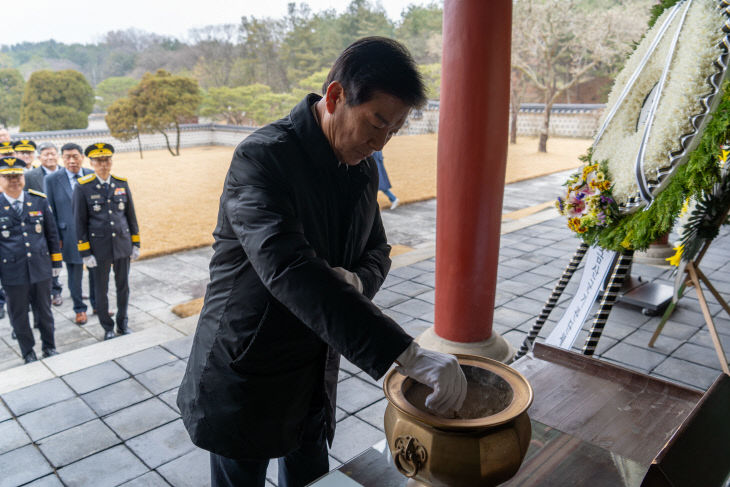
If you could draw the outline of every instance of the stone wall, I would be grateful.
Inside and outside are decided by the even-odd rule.
[[[212,145],[235,146],[257,128],[212,124],[187,124],[181,127],[180,148]],[[118,152],[138,151],[138,140],[122,141],[112,137],[108,130],[66,130],[64,131],[32,132],[17,134],[12,134],[13,139],[25,138],[33,140],[38,144],[47,141],[53,142],[59,147],[68,142],[75,142],[84,148],[89,145],[96,142],[104,142],[111,143]],[[153,134],[142,134],[140,138],[143,150],[167,149],[165,138],[160,132]],[[167,135],[173,148],[176,141],[176,133],[168,130]]]
[[[598,128],[598,122],[605,106],[600,105],[555,104],[552,109],[550,121],[550,136],[589,138],[594,136]],[[235,146],[256,129],[256,127],[234,126],[209,123],[210,124],[187,124],[181,126],[181,148],[212,145]],[[104,129],[86,129],[12,134],[12,139],[27,138],[37,142],[52,141],[60,148],[65,142],[75,142],[83,147],[99,141],[112,143],[117,151],[124,152],[138,150],[138,142],[136,138],[129,141],[121,141],[112,137],[109,131]],[[439,101],[429,101],[425,109],[413,111],[403,128],[399,131],[399,135],[407,135],[437,133],[439,121]],[[541,127],[544,108],[543,104],[522,104],[518,118],[518,136],[538,136]],[[161,133],[141,135],[142,150],[166,149],[165,137]],[[176,135],[174,131],[168,131],[169,143],[174,146]]]

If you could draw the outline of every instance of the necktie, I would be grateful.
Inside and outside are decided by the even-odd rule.
[[[78,184],[78,180],[81,176],[80,172],[78,173],[76,173],[73,177],[72,189],[74,189],[77,184]]]
[[[18,217],[20,217],[22,213],[22,204],[20,201],[16,200],[12,205],[15,212]]]

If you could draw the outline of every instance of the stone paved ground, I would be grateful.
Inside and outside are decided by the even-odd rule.
[[[44,486],[65,485],[203,486],[208,484],[208,455],[191,444],[181,424],[174,400],[192,338],[184,337],[89,367],[57,376],[34,385],[0,394],[0,487],[22,485]],[[659,319],[642,315],[637,309],[620,306],[614,308],[598,348],[599,358],[699,389],[706,389],[721,369],[693,292],[684,297],[653,349],[646,345]],[[494,329],[517,347],[521,342],[578,244],[560,218],[554,218],[501,236]],[[382,419],[386,404],[379,381],[375,381],[346,361],[342,363],[338,392],[338,431],[329,456],[332,469],[383,438]],[[197,250],[137,263],[136,286],[145,286],[153,299],[166,303],[135,309],[137,328],[152,320],[165,321],[171,304],[204,284],[209,252]],[[433,324],[434,258],[429,258],[393,269],[374,301],[414,337]],[[724,296],[730,296],[730,240],[725,229],[701,264],[704,271]],[[710,307],[726,348],[730,347],[730,319],[712,299]],[[635,263],[632,275],[669,282],[670,270]],[[577,287],[577,277],[546,325],[540,339],[547,335]],[[406,208],[427,223],[435,207],[431,201]],[[414,247],[428,243],[428,229],[411,236]],[[276,485],[276,467],[272,461],[267,477],[270,485]],[[96,340],[90,323],[83,331]],[[532,205],[547,200],[535,195],[535,201],[523,201]],[[133,287],[133,302],[140,298],[139,288]],[[587,330],[575,342],[580,347]],[[383,219],[396,216],[401,208]]]

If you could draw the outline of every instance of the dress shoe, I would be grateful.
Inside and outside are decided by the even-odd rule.
[[[83,325],[87,323],[87,315],[85,311],[81,311],[83,312],[76,312],[75,323],[78,325]]]
[[[0,319],[4,318],[6,313],[4,307],[0,306]]]
[[[117,327],[117,334],[120,335],[127,335],[132,333],[132,331],[127,327],[121,328]]]
[[[49,348],[47,349],[43,349],[42,357],[45,358],[51,357],[52,356],[57,355],[60,353],[54,348]]]
[[[115,336],[116,336],[112,330],[111,330],[104,332],[104,341],[115,338]]]
[[[32,349],[31,351],[27,353],[24,357],[24,361],[26,364],[37,361],[38,360],[36,355],[34,351]]]
[[[51,301],[54,306],[58,306],[62,305],[63,301],[63,299],[61,295],[59,294],[52,296],[52,301]]]

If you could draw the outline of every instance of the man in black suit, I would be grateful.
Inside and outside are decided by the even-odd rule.
[[[41,166],[28,170],[25,174],[25,190],[31,189],[37,192],[44,192],[44,179],[49,175],[55,173],[58,169],[58,152],[56,146],[51,142],[43,142],[38,147],[38,152],[41,163]],[[53,306],[59,306],[63,303],[62,292],[62,286],[59,281],[59,277],[55,276],[52,282],[52,293],[51,298]]]
[[[87,307],[82,298],[82,286],[83,262],[76,245],[76,230],[72,202],[73,187],[78,185],[77,179],[93,173],[92,169],[82,168],[83,156],[81,147],[73,143],[68,143],[61,147],[61,152],[65,167],[59,169],[44,180],[44,187],[50,205],[54,213],[58,232],[60,236],[62,252],[68,275],[68,286],[74,304],[75,324],[84,325],[87,321]],[[95,295],[93,274],[90,270],[89,275],[90,301],[93,309],[95,309]]]
[[[127,311],[129,295],[128,275],[131,261],[139,258],[140,242],[139,230],[130,189],[126,179],[115,175],[111,174],[113,146],[105,143],[97,143],[86,148],[85,153],[89,158],[96,173],[80,178],[73,192],[73,211],[76,222],[77,247],[85,265],[94,272],[99,320],[105,332],[104,340],[114,338],[114,321],[108,311],[108,284],[111,267],[114,268],[117,306],[116,327],[117,334],[124,335],[131,333],[127,323]]]

